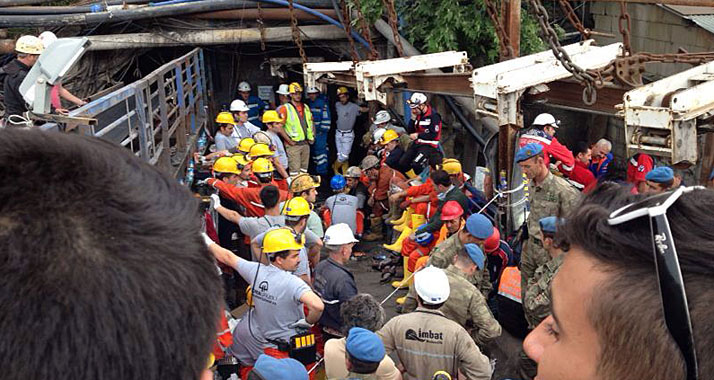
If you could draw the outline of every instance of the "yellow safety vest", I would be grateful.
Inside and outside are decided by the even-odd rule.
[[[291,139],[296,142],[300,142],[306,139],[304,131],[300,121],[300,117],[295,106],[290,103],[285,105],[287,117],[284,127],[286,132]],[[305,119],[307,135],[307,140],[314,140],[313,131],[312,132],[313,121],[312,114],[308,106],[303,103],[303,107]]]

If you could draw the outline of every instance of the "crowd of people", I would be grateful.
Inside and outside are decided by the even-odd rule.
[[[713,346],[704,331],[713,320],[707,300],[711,299],[713,222],[704,205],[714,202],[713,192],[685,185],[672,167],[657,166],[649,155],[639,154],[628,160],[627,185],[611,181],[612,147],[608,140],[578,144],[574,154],[555,138],[560,123],[551,114],[541,114],[520,137],[515,161],[528,181],[528,212],[521,243],[503,235],[489,208],[488,190],[475,187],[457,159],[445,157],[440,143],[442,127],[441,117],[423,93],[413,93],[408,100],[412,119],[405,128],[394,125],[388,110],[377,111],[363,137],[354,132],[359,107],[350,101],[348,88],[337,89],[338,102],[332,108],[319,90],[310,87],[306,101],[298,82],[279,86],[281,104],[273,111],[242,82],[236,100],[216,118],[215,149],[193,156],[200,169],[194,195],[119,147],[90,138],[21,130],[0,132],[0,171],[3,175],[2,258],[4,308],[0,326],[6,334],[4,367],[9,378],[48,378],[60,373],[72,378],[225,379],[491,379],[494,371],[492,344],[503,332],[497,302],[502,275],[507,268],[519,268],[518,298],[530,331],[519,358],[520,378],[553,380],[633,378],[691,380],[710,372]],[[379,241],[387,254],[375,261],[386,286],[407,291],[395,301],[401,314],[387,321],[382,303],[360,288],[349,263],[369,254],[355,250],[357,243]],[[363,142],[367,153],[358,166],[349,166],[354,141]],[[330,175],[326,138],[333,127],[337,152]],[[243,304],[243,314],[237,319],[229,312]],[[327,191],[332,193],[320,202],[317,191]]]

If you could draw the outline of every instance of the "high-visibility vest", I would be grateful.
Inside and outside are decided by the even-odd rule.
[[[304,141],[306,138],[303,128],[300,121],[300,117],[295,106],[290,103],[285,105],[287,117],[284,127],[286,132],[291,139],[296,142]],[[314,140],[312,128],[313,124],[312,114],[309,107],[303,103],[303,110],[305,118],[307,136],[307,140]]]
[[[507,267],[502,273],[500,281],[498,290],[498,294],[505,297],[517,302],[522,303],[521,296],[521,274],[517,267]]]

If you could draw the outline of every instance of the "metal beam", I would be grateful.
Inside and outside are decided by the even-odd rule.
[[[510,0],[502,2],[503,10],[504,8],[503,17],[505,31],[509,38],[511,47],[515,57],[519,57],[520,53],[521,12],[521,0]]]
[[[622,104],[624,95],[627,90],[623,88],[608,86],[598,89],[598,95],[596,103],[591,106],[587,106],[581,101],[582,93],[582,85],[576,82],[569,80],[563,80],[552,82],[547,84],[549,91],[543,92],[536,95],[524,95],[524,103],[530,103],[545,102],[550,105],[576,110],[583,112],[590,112],[595,111],[613,116],[617,115],[617,106]]]

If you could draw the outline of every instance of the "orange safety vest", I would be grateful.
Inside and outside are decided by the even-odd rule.
[[[499,282],[498,294],[505,297],[517,302],[522,303],[521,296],[521,274],[520,270],[516,267],[508,267],[502,272],[500,283]]]

